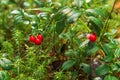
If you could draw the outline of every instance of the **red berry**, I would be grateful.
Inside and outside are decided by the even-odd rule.
[[[30,36],[29,40],[32,42],[35,42],[36,38],[35,36]]]
[[[42,41],[40,39],[36,38],[35,43],[36,45],[40,45]]]
[[[95,42],[97,38],[96,34],[94,33],[92,34],[88,34],[87,37],[91,42]]]
[[[37,37],[39,39],[42,41],[43,41],[43,37],[40,33]]]

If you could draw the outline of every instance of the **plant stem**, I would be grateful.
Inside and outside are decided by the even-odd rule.
[[[99,42],[101,40],[104,34],[108,28],[108,23],[110,19],[110,17],[112,13],[117,0],[115,0],[113,4],[112,8],[109,15],[108,16],[106,20],[102,30],[100,36],[98,40]]]
[[[82,24],[88,31],[88,32],[92,32],[91,31],[87,25],[80,19],[79,19]]]
[[[42,30],[45,31],[46,31],[50,25],[53,20],[53,18],[51,18],[49,22],[46,24],[45,29]]]

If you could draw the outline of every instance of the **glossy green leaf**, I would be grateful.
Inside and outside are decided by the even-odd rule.
[[[111,56],[112,56],[114,52],[112,50],[107,44],[103,44],[105,45],[102,45],[102,48],[106,55]]]
[[[100,77],[96,77],[92,80],[102,80],[102,78]]]
[[[110,55],[106,56],[105,55],[104,61],[107,62],[112,62],[114,58],[114,56]]]
[[[54,18],[56,21],[60,21],[67,18],[67,16],[65,16],[73,10],[70,8],[62,8],[64,9],[60,9],[54,16]]]
[[[113,72],[114,71],[118,71],[119,67],[117,64],[111,64],[110,66]]]
[[[60,21],[66,18],[66,15],[60,12],[58,13],[54,16],[55,21]]]
[[[76,22],[80,15],[82,15],[82,13],[74,11],[71,11],[67,16],[67,22],[70,23]]]
[[[115,51],[115,55],[114,53],[115,57],[120,57],[120,48],[117,48]]]
[[[81,63],[80,66],[83,70],[85,73],[90,74],[91,70],[91,68],[89,64]]]
[[[111,75],[106,75],[108,76],[105,76],[104,80],[120,80],[116,77]]]
[[[79,48],[81,48],[87,46],[87,45],[89,42],[89,40],[87,38],[85,41],[81,42],[81,45],[80,43]]]
[[[89,20],[93,22],[96,26],[100,28],[103,27],[103,24],[101,20],[92,16],[88,17]]]
[[[102,17],[102,18],[106,19],[106,18],[108,14],[108,13],[105,9],[97,8],[95,9],[88,9],[86,10],[86,14],[90,16],[97,16],[95,15]]]
[[[92,24],[92,28],[96,31],[97,35],[99,35],[101,30],[103,26],[103,22],[99,19],[95,17],[92,16],[88,17],[88,18]]]
[[[98,8],[95,9],[95,10],[99,16],[100,16],[105,19],[108,17],[109,13],[106,9]]]
[[[10,13],[13,14],[19,15],[20,13],[20,11],[18,10],[14,10]]]
[[[14,24],[23,23],[24,22],[22,16],[18,15],[17,14],[14,18]]]
[[[76,60],[72,59],[70,60],[69,60],[63,63],[62,68],[63,70],[67,70],[74,66],[76,62]]]
[[[98,47],[94,44],[96,43],[90,42],[89,41],[87,48],[86,49],[86,53],[89,55],[94,54],[96,52]],[[93,48],[94,51],[92,51]]]
[[[66,26],[64,19],[63,21],[57,22],[56,25],[56,32],[59,34],[63,31]]]
[[[99,49],[99,47],[95,46],[91,49],[88,49],[87,52],[87,54],[92,55],[94,55]]]
[[[62,8],[61,12],[66,15],[70,13],[72,10],[72,9],[68,7],[63,9]]]
[[[74,0],[74,4],[78,5],[76,6],[78,7],[82,7],[84,3],[84,0]]]
[[[13,66],[11,61],[10,60],[5,58],[1,58],[0,61],[0,68],[1,66],[4,70],[8,70],[12,68],[12,66]]]
[[[101,76],[101,75],[105,75],[105,74],[109,73],[110,69],[111,68],[107,65],[103,64],[99,66],[95,69],[95,71],[96,75]]]
[[[115,49],[118,47],[118,44],[112,43],[105,44],[110,47],[108,48]]]
[[[104,59],[105,62],[112,62],[114,57],[114,52],[112,50],[109,45],[105,44],[101,46],[103,47],[102,48],[106,55]]]
[[[34,2],[38,5],[40,6],[38,7],[43,7],[44,6],[44,2],[43,2],[40,0],[34,0]]]
[[[2,72],[0,70],[0,80],[4,80],[4,78]]]
[[[41,12],[40,14],[39,12],[39,16],[43,18],[44,19],[48,20],[49,18],[49,14],[45,12]]]
[[[74,55],[74,53],[72,49],[71,49],[67,51],[66,50],[65,55],[70,56]]]
[[[0,80],[11,80],[11,78],[8,72],[6,71],[0,71]]]

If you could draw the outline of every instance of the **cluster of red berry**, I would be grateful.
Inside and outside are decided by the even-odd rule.
[[[92,42],[95,42],[97,38],[97,35],[94,33],[90,34],[87,34],[87,38]]]
[[[40,33],[37,37],[32,35],[29,37],[29,39],[30,41],[35,43],[36,45],[40,45],[42,43],[43,39],[43,35],[41,34]]]

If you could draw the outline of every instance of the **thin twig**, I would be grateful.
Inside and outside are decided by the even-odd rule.
[[[117,0],[115,0],[113,4],[112,8],[109,15],[108,16],[105,22],[105,24],[102,30],[100,35],[99,40],[103,37],[104,33],[108,27],[107,26],[110,19],[111,15],[113,11]]]

